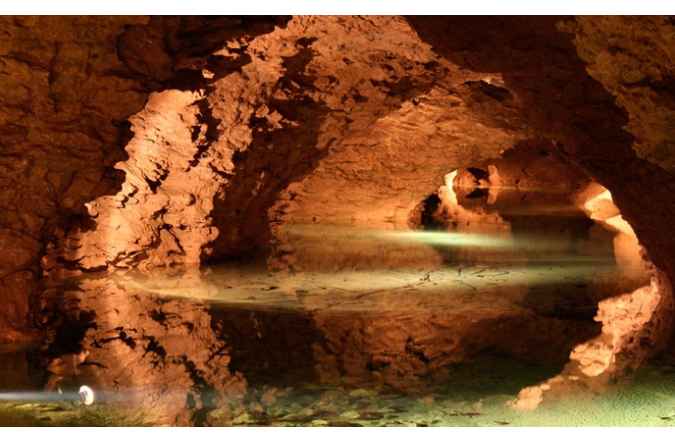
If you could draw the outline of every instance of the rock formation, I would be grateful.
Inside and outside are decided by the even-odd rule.
[[[493,204],[509,204],[509,195],[496,189],[486,192],[481,211],[471,210],[472,198],[447,205],[455,180],[438,193],[446,175],[457,169],[463,184],[478,187],[521,184],[520,189],[535,188],[538,179],[569,192],[593,180],[606,188],[632,233],[620,230],[614,245],[621,263],[631,265],[649,259],[651,281],[639,284],[633,293],[587,296],[600,304],[597,319],[603,323],[602,336],[575,347],[570,364],[583,368],[599,363],[586,352],[593,347],[604,362],[598,371],[616,374],[637,365],[663,347],[671,333],[671,284],[675,279],[675,243],[671,223],[675,221],[674,68],[675,27],[672,18],[662,17],[296,17],[5,17],[0,19],[0,182],[0,340],[29,341],[48,329],[51,357],[88,348],[90,361],[106,359],[96,345],[115,349],[144,368],[141,375],[108,365],[132,386],[134,375],[161,381],[174,377],[197,391],[189,401],[208,400],[199,388],[241,389],[244,381],[228,368],[228,345],[215,329],[212,314],[201,302],[183,301],[164,309],[161,297],[119,302],[117,287],[84,274],[177,267],[195,270],[204,264],[230,260],[256,261],[274,271],[394,269],[406,264],[433,270],[446,260],[442,251],[426,245],[390,250],[385,246],[305,244],[307,232],[350,225],[376,232],[406,230],[419,225],[429,196],[437,193],[457,219],[475,214],[500,223],[506,234],[516,233],[526,220],[498,212]],[[510,164],[509,155],[555,158],[555,171],[536,163],[522,178],[517,173],[529,167]],[[173,339],[191,327],[198,338],[188,359]],[[151,316],[169,310],[178,317],[157,320]],[[643,254],[632,255],[632,242],[645,248]],[[471,175],[467,168],[480,168],[488,177]],[[315,323],[329,325],[335,319],[315,318]],[[562,224],[554,221],[544,233]],[[346,334],[355,327],[345,321]]]
[[[615,381],[638,368],[647,359],[663,349],[667,343],[669,333],[672,329],[673,299],[669,280],[642,256],[643,252],[631,227],[618,212],[609,191],[596,184],[590,184],[579,196],[583,209],[594,219],[616,232],[614,243],[615,257],[620,266],[624,285],[641,286],[632,291],[610,297],[600,301],[595,319],[602,323],[601,334],[594,338],[575,347],[570,355],[570,360],[561,374],[539,385],[523,389],[513,404],[517,409],[530,410],[535,408],[548,396],[562,396],[576,390],[585,391],[601,391],[608,386],[610,380]]]

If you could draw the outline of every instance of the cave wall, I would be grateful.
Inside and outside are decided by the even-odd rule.
[[[523,120],[536,135],[555,141],[561,154],[611,191],[617,205],[630,223],[655,264],[665,272],[672,282],[675,266],[671,260],[675,251],[675,238],[667,236],[675,211],[672,199],[675,182],[672,172],[638,156],[634,148],[635,138],[623,128],[629,123],[629,114],[621,107],[630,107],[633,119],[648,119],[646,129],[654,128],[654,137],[665,137],[671,124],[658,121],[670,103],[667,87],[658,91],[660,85],[647,86],[645,98],[660,93],[661,104],[656,98],[644,110],[639,104],[629,105],[627,97],[620,99],[614,95],[623,95],[624,90],[608,79],[616,74],[600,74],[604,67],[595,59],[605,51],[596,43],[600,39],[630,46],[635,51],[648,48],[653,51],[672,46],[672,22],[665,18],[643,21],[638,27],[651,37],[640,37],[630,32],[624,38],[610,38],[619,26],[612,18],[594,17],[576,20],[572,18],[540,17],[536,19],[521,17],[411,17],[410,21],[423,40],[427,41],[439,54],[468,69],[486,72],[501,72],[506,88],[517,97]],[[668,56],[656,56],[648,63],[640,64],[647,70],[659,63],[659,83],[667,83],[673,75]],[[613,50],[607,45],[607,51],[629,57],[631,51]],[[593,38],[583,36],[597,25],[597,32]],[[661,149],[668,146],[658,141],[649,147]],[[637,63],[633,60],[628,70],[635,72]],[[621,69],[620,62],[610,71]],[[495,47],[500,47],[500,54],[496,54]]]
[[[335,227],[353,226],[374,230],[405,230],[410,228],[410,216],[423,199],[436,191],[449,171],[465,164],[476,164],[490,157],[495,157],[524,137],[523,129],[502,119],[501,123],[485,121],[485,113],[476,114],[476,107],[482,107],[487,112],[508,113],[510,101],[502,102],[489,92],[499,88],[500,75],[467,72],[428,53],[428,62],[436,62],[444,68],[445,74],[436,80],[432,88],[403,103],[400,107],[365,128],[350,130],[344,138],[333,145],[311,174],[290,186],[279,195],[279,199],[269,212],[273,236],[272,253],[269,263],[272,267],[292,270],[317,269],[422,267],[438,264],[438,257],[431,248],[406,246],[398,249],[390,244],[365,247],[348,240],[335,239],[329,246],[317,239],[318,244],[306,244],[303,229],[308,226],[323,227],[329,240]],[[417,40],[420,50],[426,46]]]
[[[441,17],[299,17],[289,18],[141,17],[5,17],[0,35],[0,247],[4,254],[0,269],[2,308],[0,330],[3,340],[19,340],[29,327],[51,321],[37,316],[43,275],[52,283],[87,270],[197,265],[221,259],[268,257],[273,268],[326,267],[311,251],[294,245],[293,228],[304,225],[358,224],[378,229],[404,229],[417,204],[440,186],[447,171],[488,161],[523,140],[550,142],[558,155],[607,187],[656,267],[663,271],[659,286],[667,289],[675,277],[675,242],[671,228],[675,215],[672,145],[673,21],[667,18]],[[52,310],[67,289],[47,289],[41,307]],[[329,266],[351,268],[350,251],[337,249]],[[422,265],[438,263],[440,257],[428,248],[414,253]],[[209,325],[208,315],[200,307],[189,307],[194,324]],[[395,268],[403,258],[401,253],[389,252],[384,265]],[[374,259],[384,250],[363,254]]]
[[[43,269],[53,269],[58,262],[61,268],[76,269],[80,258],[63,254],[64,246],[73,249],[65,234],[90,230],[95,226],[85,205],[90,200],[119,191],[126,174],[113,168],[116,163],[126,158],[125,146],[132,135],[128,118],[142,110],[150,92],[166,88],[183,88],[186,80],[191,88],[198,88],[203,83],[195,79],[194,67],[214,62],[221,67],[220,57],[205,59],[227,40],[267,31],[283,19],[259,17],[237,18],[166,17],[162,18],[130,17],[2,17],[3,32],[0,36],[1,99],[0,138],[0,244],[4,258],[0,265],[1,293],[6,306],[0,319],[0,327],[6,340],[20,340],[31,336],[28,330],[38,320],[31,310],[35,307]]]
[[[30,315],[32,291],[37,288],[41,275],[39,262],[47,243],[56,236],[56,232],[76,224],[84,203],[119,187],[120,177],[112,167],[115,161],[124,158],[125,121],[144,106],[145,94],[117,55],[117,38],[125,25],[143,24],[147,18],[103,17],[83,17],[66,19],[55,17],[1,17],[3,32],[0,36],[0,132],[0,248],[2,252],[0,293],[5,307],[0,318],[0,328],[6,338],[6,331],[26,329]]]
[[[616,98],[616,104],[627,112],[629,119],[626,128],[634,138],[632,145],[638,156],[672,173],[675,168],[674,144],[675,106],[673,102],[675,95],[675,28],[672,17],[639,17],[613,16],[609,17],[579,17],[562,27],[566,31],[572,33],[579,57],[585,62],[588,73]]]
[[[444,169],[494,156],[526,136],[557,139],[562,151],[609,187],[629,185],[626,172],[646,172],[651,168],[632,158],[631,137],[620,129],[627,119],[604,88],[587,74],[586,68],[627,107],[626,92],[612,81],[618,73],[605,73],[602,41],[612,40],[611,56],[634,59],[632,52],[667,49],[671,27],[667,21],[615,22],[610,18],[579,20],[508,18],[414,17],[407,21],[396,17],[297,17],[275,31],[265,22],[267,35],[242,39],[244,22],[194,18],[153,20],[110,33],[108,42],[125,79],[136,86],[136,113],[150,90],[156,91],[142,112],[131,118],[116,146],[118,155],[107,154],[99,170],[119,174],[112,186],[92,193],[84,200],[119,189],[82,209],[83,200],[65,199],[66,208],[72,201],[81,219],[95,218],[97,231],[86,225],[53,251],[51,266],[59,258],[86,268],[197,263],[206,258],[231,257],[273,249],[272,266],[293,262],[284,226],[312,222],[335,223],[345,220],[378,221],[382,210],[394,207],[396,216],[383,216],[400,227],[415,202],[437,186]],[[656,68],[654,59],[646,68],[658,83],[645,92],[632,90],[634,113],[660,120],[635,124],[653,126],[637,140],[659,150],[667,149],[669,64]],[[670,252],[670,244],[651,236],[654,225],[640,225],[640,216],[636,225],[656,251]],[[642,29],[638,45],[611,33],[624,24]],[[629,166],[620,179],[603,155],[603,146],[613,146],[615,164]],[[129,135],[135,135],[127,147],[128,159],[111,169]],[[611,62],[614,68],[639,76],[634,63]],[[659,188],[670,189],[670,174],[655,170]],[[18,255],[9,270],[22,269],[25,255]],[[369,218],[361,203],[371,204],[377,219]],[[637,196],[627,188],[616,196],[620,205],[624,195]],[[131,108],[116,119],[118,124],[135,112]],[[439,150],[447,142],[455,157]],[[648,96],[650,111],[638,111]],[[36,241],[31,248],[34,253],[45,242]],[[119,190],[120,173],[124,171],[125,185]],[[384,39],[368,37],[386,30]],[[114,232],[117,240],[111,243],[106,235]],[[34,40],[42,37],[26,31]]]
[[[116,166],[125,172],[126,179],[122,189],[114,196],[103,197],[89,204],[89,212],[97,223],[97,230],[72,234],[60,255],[87,268],[199,264],[201,260],[233,257],[265,251],[270,239],[266,211],[290,182],[303,177],[325,153],[329,145],[342,140],[349,130],[360,131],[425,88],[444,72],[427,57],[421,54],[409,35],[410,29],[402,19],[379,17],[368,20],[348,20],[338,17],[296,17],[288,23],[243,45],[232,40],[214,56],[237,60],[241,65],[240,70],[225,70],[218,65],[203,65],[195,89],[172,89],[153,93],[143,111],[131,118],[134,137],[126,148],[130,158]],[[362,48],[373,42],[363,39],[380,27],[389,29],[390,33],[383,47]]]
[[[498,88],[499,74],[467,73],[440,59],[418,39],[408,23],[400,17],[373,17],[366,19],[335,17],[295,17],[283,26],[243,43],[230,40],[203,63],[191,61],[193,75],[181,77],[180,88],[153,92],[143,110],[129,119],[134,137],[125,148],[130,158],[116,165],[126,176],[123,186],[115,195],[103,196],[87,205],[88,213],[96,223],[96,231],[85,228],[69,233],[66,243],[48,254],[57,263],[58,257],[87,270],[111,267],[150,267],[200,263],[206,260],[261,256],[272,250],[271,267],[284,268],[294,261],[288,251],[283,224],[316,223],[322,213],[322,223],[332,224],[369,214],[355,209],[365,202],[370,210],[400,209],[396,218],[400,226],[420,197],[436,188],[448,164],[494,156],[521,137],[522,126],[511,125],[509,115],[513,109],[508,91]],[[449,141],[457,142],[452,158],[439,160]],[[135,68],[163,78],[167,73],[134,64]],[[364,219],[380,226],[379,215]],[[193,79],[192,89],[184,88]],[[301,181],[311,172],[311,180]]]

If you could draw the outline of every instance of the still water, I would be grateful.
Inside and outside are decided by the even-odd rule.
[[[442,229],[407,231],[340,226],[291,228],[289,233],[302,269],[274,273],[261,266],[235,264],[211,266],[198,271],[177,269],[142,273],[122,272],[79,275],[49,283],[43,297],[46,339],[30,346],[0,348],[0,425],[159,425],[292,426],[482,426],[675,425],[675,367],[662,360],[643,368],[625,382],[608,386],[605,391],[542,404],[536,411],[520,412],[508,405],[522,389],[559,374],[574,346],[598,335],[601,326],[594,318],[599,300],[634,289],[637,273],[618,263],[613,236],[580,214],[565,214],[549,209],[512,214],[509,224],[471,234]],[[97,397],[92,406],[83,405],[77,393],[83,384],[89,386]],[[437,258],[436,265],[423,265],[411,260]]]

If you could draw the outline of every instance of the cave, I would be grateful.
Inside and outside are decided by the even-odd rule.
[[[3,16],[0,47],[0,425],[388,426],[675,425],[672,282],[675,278],[675,20],[662,16],[304,16]]]

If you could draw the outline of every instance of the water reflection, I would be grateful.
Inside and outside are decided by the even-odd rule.
[[[122,273],[82,276],[76,282],[81,294],[77,309],[64,314],[80,320],[82,313],[96,313],[80,344],[87,359],[63,371],[50,373],[49,386],[86,384],[106,393],[102,398],[123,397],[126,404],[150,406],[159,421],[167,423],[199,423],[210,411],[241,400],[256,385],[274,385],[280,388],[306,383],[386,386],[400,391],[419,392],[448,377],[447,369],[451,364],[468,361],[486,351],[560,368],[574,345],[597,334],[599,326],[588,317],[563,315],[560,307],[569,304],[568,311],[582,308],[551,292],[546,300],[559,309],[530,305],[531,288],[536,285],[558,286],[564,289],[615,276],[615,265],[606,263],[590,265],[584,263],[558,266],[445,268],[433,271],[403,270],[356,271],[340,273],[270,273],[263,270],[237,267],[212,268],[203,272],[164,271],[152,274]],[[83,353],[61,354],[56,360],[77,360]]]
[[[312,388],[323,391],[312,399],[324,403],[345,393],[352,406],[361,395],[392,395],[410,408],[410,397],[425,398],[440,386],[458,382],[457,365],[496,357],[527,366],[545,367],[535,380],[523,376],[508,394],[560,371],[573,346],[599,334],[600,325],[592,320],[599,300],[634,289],[625,277],[641,275],[639,262],[616,264],[611,235],[577,213],[560,213],[553,200],[545,202],[536,226],[531,225],[534,207],[492,209],[477,220],[470,209],[453,221],[458,225],[432,231],[400,231],[342,226],[297,225],[287,228],[297,259],[295,270],[274,272],[256,266],[224,265],[197,270],[165,269],[146,273],[123,271],[77,275],[54,283],[45,293],[54,321],[46,344],[32,369],[26,353],[0,354],[1,365],[12,381],[2,386],[2,390],[32,392],[44,398],[85,385],[92,386],[102,404],[142,410],[152,424],[206,424],[215,422],[241,424],[303,423],[326,420],[316,413],[290,418],[287,412],[269,410],[285,396],[285,408],[297,407]],[[384,413],[381,409],[360,410],[355,420]],[[350,410],[336,410],[326,415],[334,422],[351,420],[347,417],[335,419]],[[458,405],[458,417],[473,412]],[[429,263],[430,253],[443,261]]]

